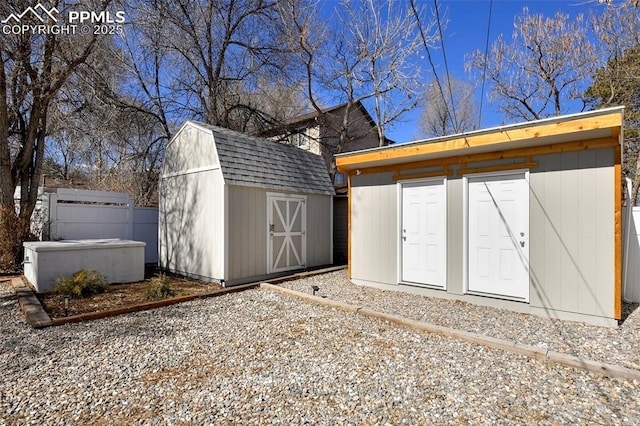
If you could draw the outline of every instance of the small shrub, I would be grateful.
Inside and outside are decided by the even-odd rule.
[[[52,291],[56,294],[69,295],[80,298],[90,296],[88,295],[103,293],[108,287],[106,281],[106,277],[102,274],[94,270],[87,270],[83,269],[76,272],[70,277],[66,277],[62,276],[55,279]]]
[[[145,298],[148,300],[156,300],[174,296],[176,293],[170,286],[170,278],[163,274],[158,274],[150,280],[149,284],[145,287]]]

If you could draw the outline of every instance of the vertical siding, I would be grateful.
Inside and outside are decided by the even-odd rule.
[[[177,134],[167,148],[163,162],[163,174],[171,173],[219,164],[212,138],[211,133],[200,129],[193,126],[187,125]]]
[[[212,279],[222,279],[224,262],[223,189],[222,175],[218,169],[210,171],[171,177],[162,179],[159,215],[160,237],[160,265],[171,270]]]
[[[332,219],[331,196],[315,195],[308,195],[306,209],[307,218],[306,222],[307,226],[307,266],[312,267],[330,264],[332,255],[332,230],[331,225]]]
[[[577,314],[609,318],[614,318],[614,188],[613,148],[536,156],[532,159],[538,162],[538,167],[530,171],[529,215],[530,283],[530,309],[537,312]],[[352,175],[351,204],[351,276],[355,281],[395,285],[397,281],[398,255],[398,195],[397,186],[390,173]],[[447,180],[447,293],[463,299],[469,297],[464,295],[465,247],[464,182],[461,176],[449,176]],[[513,163],[511,160],[475,164],[479,166]],[[501,306],[505,303],[524,304],[497,300],[495,304]],[[483,298],[490,305],[491,299]]]
[[[347,260],[347,254],[348,242],[347,238],[348,234],[348,201],[347,197],[334,197],[333,226],[333,262],[336,264],[346,264]]]
[[[462,178],[450,177],[446,180],[447,192],[447,292],[457,294],[463,294],[463,274],[464,268],[462,267],[464,260],[464,232],[466,228],[464,221],[463,182]]]
[[[530,227],[531,305],[543,308],[609,317],[613,317],[614,237],[614,198],[613,149],[603,149],[549,155],[538,158],[539,168],[530,174]]]
[[[397,284],[398,229],[397,206],[397,189],[392,179],[392,173],[352,176],[351,248],[352,279],[390,284]]]
[[[226,279],[230,281],[255,276],[265,275],[267,271],[267,209],[266,190],[258,188],[253,188],[233,186],[228,187],[228,238],[229,244],[228,261],[229,271]]]
[[[228,238],[229,242],[228,263],[229,267],[227,280],[231,281],[267,275],[267,192],[277,192],[259,188],[228,186]],[[307,266],[311,267],[329,264],[331,256],[331,196],[307,195],[306,208],[306,217],[307,231],[306,235],[307,249]]]
[[[218,166],[213,142],[209,134],[193,127],[185,127],[176,137],[166,150],[160,182],[159,225],[159,266],[170,270],[211,279],[222,279],[224,260],[224,190],[222,174]],[[187,172],[204,167],[212,170],[194,172]]]

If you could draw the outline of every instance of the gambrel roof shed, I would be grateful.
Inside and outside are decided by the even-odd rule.
[[[320,157],[309,152],[292,146],[265,139],[252,136],[220,127],[198,122],[189,121],[184,124],[179,133],[186,127],[196,127],[209,132],[213,136],[221,170],[226,184],[232,185],[298,192],[324,194],[334,194],[331,182]]]
[[[334,191],[327,171],[320,157],[312,153],[287,145],[199,122],[187,121],[178,131],[167,146],[160,179],[160,265],[169,270],[188,275],[232,285],[288,272],[332,263],[331,212]]]

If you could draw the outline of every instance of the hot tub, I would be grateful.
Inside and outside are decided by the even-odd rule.
[[[96,239],[92,240],[70,240],[35,242],[24,242],[24,275],[33,285],[38,293],[47,292],[52,289],[55,278],[62,276],[69,276],[82,269],[91,269],[99,272],[106,276],[108,283],[124,283],[140,281],[144,279],[145,258],[144,254],[145,242],[116,239]]]

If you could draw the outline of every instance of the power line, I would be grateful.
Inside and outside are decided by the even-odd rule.
[[[479,129],[481,125],[482,110],[484,98],[484,94],[486,78],[486,73],[488,65],[488,50],[490,33],[492,13],[492,6],[493,0],[490,0],[489,7],[489,12],[487,32],[485,48],[484,62],[484,66],[482,79],[481,94],[479,110],[478,127]]]
[[[424,31],[420,17],[415,7],[415,0],[410,0],[411,8],[416,20],[425,49],[427,54],[428,60],[432,69],[435,79],[438,88],[441,94],[447,116],[451,118],[452,116],[449,110],[447,101],[435,67],[435,65],[431,56],[430,51],[426,37]]]
[[[449,71],[446,53],[445,49],[441,23],[439,12],[438,4],[438,0],[434,0],[434,3],[439,34],[442,49],[448,88],[450,97],[452,110],[453,114],[453,124],[454,132],[459,132],[458,119],[457,121],[456,110],[451,87],[451,79]]]

